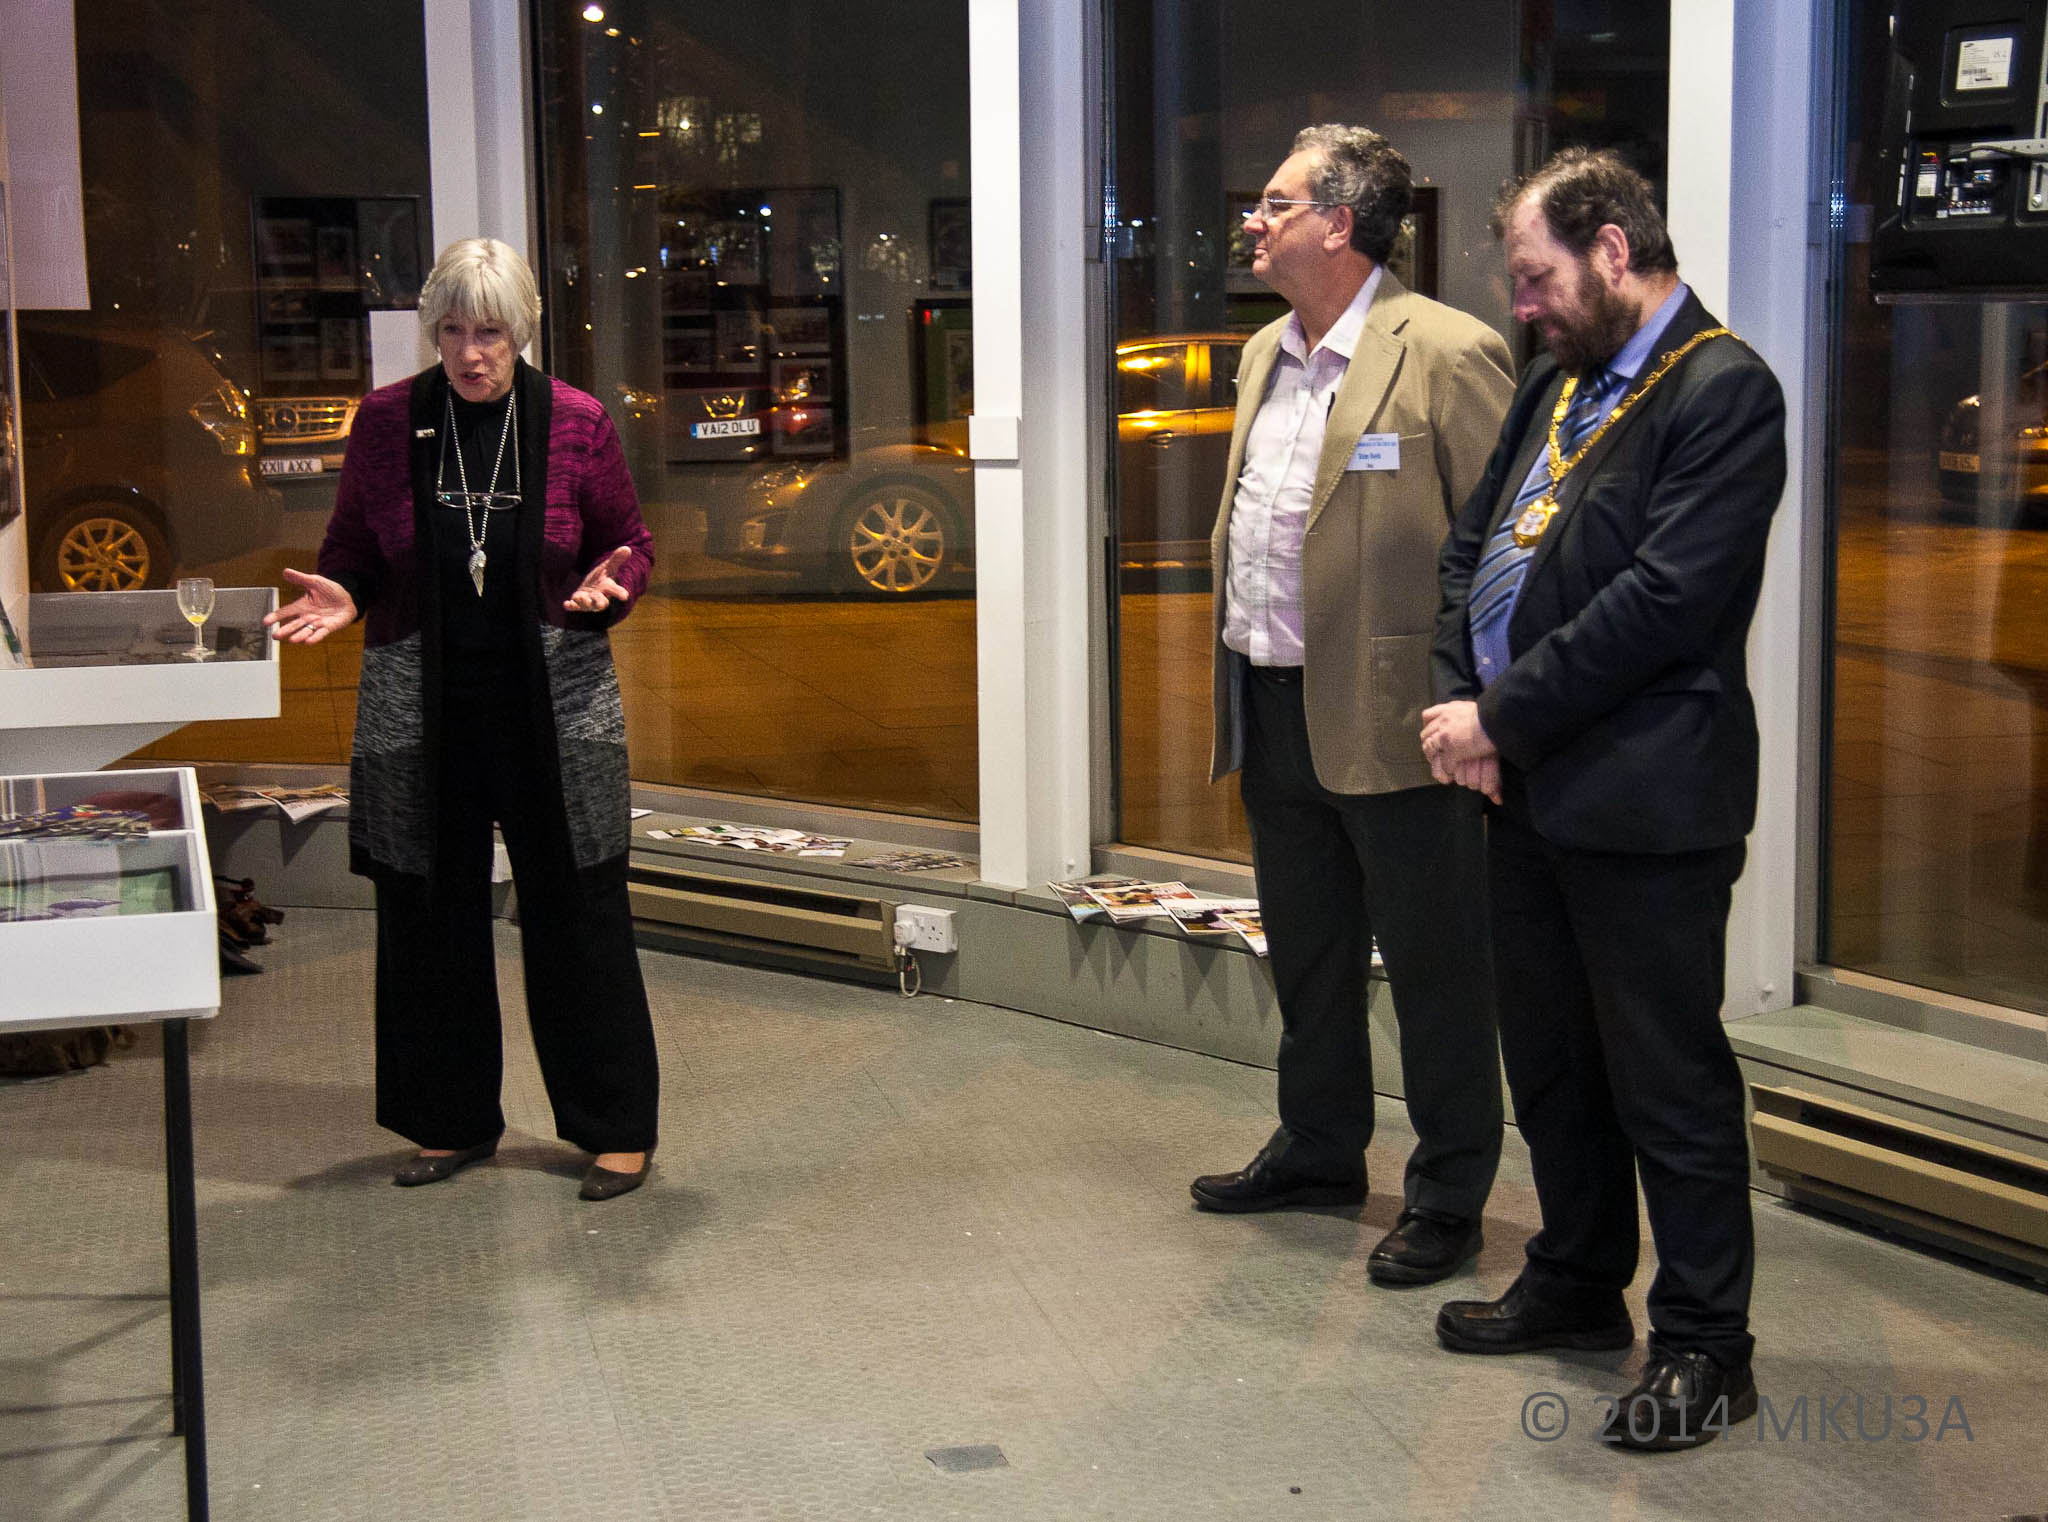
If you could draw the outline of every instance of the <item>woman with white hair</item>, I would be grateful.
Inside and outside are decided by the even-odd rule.
[[[628,612],[648,583],[653,550],[614,428],[599,402],[523,362],[542,310],[531,269],[506,243],[473,237],[444,249],[421,293],[420,320],[441,361],[415,377],[370,392],[357,412],[316,574],[282,573],[302,594],[269,617],[275,638],[312,644],[363,616],[364,650],[351,766],[350,867],[376,884],[376,1120],[420,1147],[393,1177],[402,1187],[436,1182],[494,1154],[505,1124],[499,1100],[502,1060],[490,899],[493,824],[502,829],[518,898],[529,1023],[559,1136],[595,1156],[580,1186],[582,1199],[612,1199],[644,1181],[655,1142],[658,1066],[627,896],[629,793],[622,708],[606,630]]]

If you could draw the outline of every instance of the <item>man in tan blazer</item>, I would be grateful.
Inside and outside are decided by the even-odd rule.
[[[1408,163],[1379,135],[1361,127],[1308,127],[1245,221],[1255,244],[1253,270],[1294,308],[1245,346],[1228,474],[1211,548],[1215,590],[1214,779],[1239,769],[1283,1030],[1278,1049],[1278,1130],[1246,1168],[1193,1181],[1195,1203],[1217,1212],[1358,1203],[1366,1197],[1364,1153],[1375,1123],[1365,986],[1375,936],[1393,993],[1409,1114],[1419,1140],[1407,1164],[1400,1218],[1367,1260],[1376,1283],[1422,1285],[1447,1277],[1480,1249],[1480,1216],[1498,1163],[1502,1119],[1478,794],[1435,783],[1419,742],[1437,605],[1436,558],[1451,519],[1483,476],[1514,386],[1501,336],[1471,317],[1404,289],[1384,266],[1413,199]]]

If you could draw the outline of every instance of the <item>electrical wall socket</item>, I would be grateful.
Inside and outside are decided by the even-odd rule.
[[[896,909],[893,938],[896,945],[906,949],[948,953],[958,950],[952,910],[902,904]]]

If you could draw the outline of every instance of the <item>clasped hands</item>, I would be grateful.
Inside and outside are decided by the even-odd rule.
[[[266,615],[263,621],[277,639],[303,644],[316,643],[353,622],[359,612],[350,594],[336,581],[284,567],[282,574],[286,581],[301,589],[302,596]],[[625,601],[631,594],[614,577],[632,556],[630,547],[622,546],[614,550],[589,571],[562,606],[566,612],[602,612],[615,600]]]
[[[1501,800],[1499,753],[1480,722],[1476,702],[1460,700],[1431,706],[1423,711],[1422,748],[1436,781],[1471,788],[1498,804]]]

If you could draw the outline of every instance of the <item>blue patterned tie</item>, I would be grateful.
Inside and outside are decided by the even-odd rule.
[[[1547,448],[1539,453],[1512,506],[1490,538],[1479,561],[1468,597],[1468,621],[1480,686],[1488,686],[1504,672],[1511,659],[1506,632],[1529,561],[1539,540],[1526,546],[1516,544],[1513,529],[1524,511],[1551,487]],[[1600,365],[1585,370],[1559,429],[1559,452],[1567,459],[1608,414],[1626,381]]]

